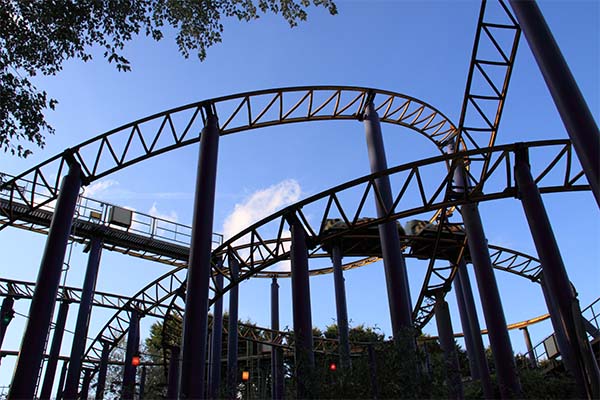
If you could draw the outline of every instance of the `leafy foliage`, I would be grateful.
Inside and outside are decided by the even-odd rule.
[[[44,112],[47,107],[54,109],[57,100],[50,99],[45,91],[39,91],[29,79],[37,74],[54,75],[61,70],[64,61],[73,58],[88,61],[92,59],[91,48],[96,45],[104,50],[103,55],[109,63],[114,63],[119,71],[130,71],[131,63],[122,53],[126,43],[140,33],[159,41],[168,27],[177,31],[176,42],[181,54],[186,58],[194,51],[201,61],[206,58],[208,47],[221,42],[224,29],[222,18],[234,17],[241,21],[255,20],[263,13],[280,14],[292,27],[307,19],[306,9],[311,5],[311,0],[208,0],[188,1],[154,0],[96,1],[92,0],[74,1],[70,0],[58,1],[4,0],[0,3],[0,148],[24,158],[32,152],[18,141],[30,141],[39,147],[44,147],[44,133],[54,133],[53,128],[45,121]],[[326,7],[331,14],[336,14],[336,7],[332,0],[312,0],[313,5]]]

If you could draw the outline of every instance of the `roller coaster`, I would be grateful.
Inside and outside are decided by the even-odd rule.
[[[343,273],[383,260],[393,341],[397,346],[407,331],[412,333],[417,351],[418,333],[435,318],[445,360],[449,395],[460,399],[463,395],[453,337],[464,336],[473,380],[479,382],[486,399],[495,396],[481,336],[488,333],[501,398],[522,396],[508,329],[525,330],[530,364],[537,365],[539,358],[526,330],[528,326],[548,318],[552,320],[555,352],[546,349],[546,358],[561,357],[565,367],[577,383],[582,397],[595,398],[600,394],[597,354],[592,349],[600,339],[594,304],[582,311],[564,265],[540,194],[590,191],[598,202],[598,166],[598,128],[594,138],[582,136],[575,122],[565,122],[570,138],[498,145],[496,140],[522,28],[552,91],[578,88],[555,88],[557,79],[571,76],[566,65],[557,72],[544,69],[561,55],[539,43],[554,43],[543,32],[544,21],[535,3],[491,2],[503,18],[491,17],[489,2],[482,2],[460,117],[457,125],[431,104],[401,93],[365,87],[339,86],[309,86],[269,89],[204,100],[139,119],[82,142],[16,176],[3,175],[0,184],[0,229],[20,228],[48,236],[37,283],[0,278],[0,294],[3,298],[0,346],[9,326],[14,299],[32,301],[20,351],[2,350],[2,356],[18,357],[8,398],[50,398],[53,387],[58,386],[57,398],[88,398],[92,378],[96,384],[95,398],[103,399],[110,353],[125,342],[121,398],[135,398],[139,364],[140,318],[151,317],[166,322],[170,317],[183,320],[182,347],[165,352],[163,366],[168,366],[168,396],[180,398],[217,398],[224,384],[232,398],[237,396],[239,343],[245,343],[247,360],[260,356],[255,344],[265,345],[271,370],[263,373],[262,393],[276,399],[284,397],[284,359],[294,360],[295,395],[300,398],[317,396],[310,382],[315,369],[315,353],[339,357],[342,369],[350,369],[353,357],[372,356],[372,343],[350,342]],[[372,173],[313,195],[261,219],[229,238],[213,232],[216,165],[220,137],[268,126],[337,120],[364,124]],[[193,145],[200,149],[193,221],[189,226],[89,198],[80,189],[111,174],[153,157]],[[513,198],[522,204],[537,251],[537,256],[487,243],[478,208],[480,203]],[[169,266],[168,272],[147,284],[131,297],[94,290],[102,251],[113,251]],[[494,275],[502,270],[540,285],[550,313],[514,324],[506,322]],[[382,123],[401,126],[428,138],[439,151],[433,156],[388,168],[381,132]],[[338,340],[312,336],[310,276],[334,275],[337,316]],[[238,322],[238,288],[245,280],[271,279],[271,326],[267,328]],[[69,242],[83,243],[90,255],[82,288],[60,285],[61,270]],[[278,279],[291,279],[294,330],[281,330],[279,324]],[[408,259],[427,260],[427,268],[416,302],[412,302],[405,264]],[[70,357],[59,354],[69,303],[80,303]],[[115,310],[96,335],[88,340],[89,315],[93,306]],[[463,333],[454,334],[445,297],[452,289],[456,295]],[[486,326],[481,330],[466,264],[473,264]],[[224,327],[223,295],[229,294],[229,325]],[[331,259],[331,266],[310,268],[311,259]],[[50,349],[47,342],[56,304],[58,311]],[[283,260],[292,263],[288,272],[273,267]],[[58,361],[64,361],[60,381],[54,384]],[[577,111],[585,121],[585,105],[582,98]],[[225,358],[226,383],[220,383]],[[226,352],[221,348],[224,334],[228,339]],[[372,379],[373,395],[377,398],[376,379]],[[399,219],[413,221],[402,229]]]

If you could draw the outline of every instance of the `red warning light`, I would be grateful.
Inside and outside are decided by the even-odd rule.
[[[132,358],[131,365],[136,367],[140,365],[141,361],[139,356],[135,355]]]
[[[337,366],[333,361],[331,364],[330,362],[329,369],[331,371],[335,371],[337,370]]]

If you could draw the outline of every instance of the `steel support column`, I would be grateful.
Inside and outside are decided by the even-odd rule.
[[[236,399],[236,391],[238,380],[238,369],[237,365],[238,357],[238,329],[239,285],[237,284],[230,289],[229,294],[228,339],[227,380],[227,391],[229,398]],[[239,267],[238,260],[232,256],[229,259],[229,264],[230,278],[232,282],[238,281]]]
[[[13,318],[14,312],[13,308],[14,304],[14,300],[12,296],[8,296],[3,299],[2,304],[0,308],[0,350],[2,345],[8,326]]]
[[[336,302],[337,322],[339,341],[340,365],[345,369],[350,368],[351,364],[350,356],[349,333],[347,308],[345,286],[345,281],[343,276],[342,263],[342,253],[339,244],[337,243],[332,246],[331,260],[332,258]]]
[[[95,400],[103,400],[105,387],[109,356],[110,354],[110,342],[105,341],[101,344],[103,345],[102,350],[99,368],[96,389],[96,393]]]
[[[309,398],[316,396],[313,377],[315,362],[313,348],[312,324],[310,294],[310,290],[307,240],[304,228],[296,215],[291,214],[286,217],[291,230],[291,248],[290,252],[291,268],[291,278],[293,313],[296,377],[298,398]]]
[[[89,368],[84,368],[83,371],[84,375],[83,377],[82,386],[79,398],[82,399],[88,399],[89,395],[90,381],[91,383],[92,374],[92,370],[88,369]]]
[[[87,339],[88,328],[92,310],[93,299],[101,257],[102,247],[102,242],[99,238],[95,237],[90,240],[89,248],[90,248],[85,276],[81,294],[81,298],[78,311],[75,330],[71,349],[69,366],[64,391],[64,397],[68,399],[72,398],[76,398],[78,390],[81,374],[82,360],[85,350]]]
[[[182,342],[181,359],[180,398],[205,398],[205,373],[208,315],[209,287],[210,274],[212,269],[211,260],[213,222],[219,137],[218,120],[210,105],[205,108],[207,114],[205,125],[201,133],[192,229],[192,238],[190,248]]]
[[[221,295],[214,304],[213,313],[211,356],[211,360],[210,383],[208,397],[210,399],[218,399],[221,376],[222,337],[223,323],[223,298]],[[215,282],[217,290],[222,290],[223,284],[223,275],[219,273],[216,277]]]
[[[412,307],[405,261],[400,245],[399,235],[396,221],[390,221],[379,225],[379,232],[386,279],[388,297],[393,335],[396,340],[401,331],[412,327]],[[387,169],[387,163],[379,118],[371,100],[367,105],[364,116],[364,122],[371,172],[376,173]],[[383,204],[376,202],[378,217],[382,218],[386,216],[393,203],[389,177],[385,176],[377,179],[375,183]]]
[[[283,381],[284,377],[283,366],[283,354],[281,349],[276,346],[271,346],[271,363],[272,385],[272,400],[278,400],[283,399]],[[279,331],[279,286],[277,282],[277,277],[273,275],[271,286],[271,329],[274,331]]]
[[[177,346],[170,346],[170,356],[168,370],[168,375],[167,390],[166,399],[176,399],[177,397],[179,381],[179,368],[180,348]]]
[[[33,398],[52,317],[53,311],[56,301],[62,268],[68,243],[73,218],[81,183],[81,168],[74,160],[69,163],[69,171],[62,181],[61,187],[48,233],[34,292],[31,302],[29,313],[8,397],[10,399]]]
[[[454,340],[454,335],[452,327],[448,304],[444,299],[444,293],[436,293],[436,302],[434,308],[435,317],[437,326],[440,345],[444,354],[445,369],[447,377],[449,392],[449,398],[462,399],[464,396],[459,365]]]
[[[43,382],[40,394],[40,399],[50,399],[58,362],[59,355],[63,337],[70,301],[68,300],[63,300],[60,304],[56,321],[51,345]]]
[[[492,399],[495,397],[482,338],[481,331],[469,276],[466,263],[462,259],[457,265],[457,272],[454,281],[459,312],[466,339],[468,333],[472,347],[470,351],[468,342],[467,347],[469,358],[471,368],[475,368],[475,374],[471,373],[473,378],[481,381],[483,393],[486,399]]]
[[[521,388],[514,361],[514,357],[500,296],[495,277],[477,204],[470,203],[462,206],[461,211],[468,240],[470,255],[473,263],[481,301],[488,332],[489,339],[495,363],[501,395],[504,398],[521,397]]]
[[[374,349],[372,344],[368,344],[367,351],[368,349],[368,359],[370,379],[372,394],[374,400],[377,400],[379,397],[379,390],[377,380],[377,368],[376,357]]]
[[[140,379],[140,389],[139,391],[138,400],[143,400],[145,391],[146,377],[146,365],[143,365]]]
[[[58,386],[56,396],[56,400],[61,400],[63,397],[63,391],[64,383],[65,381],[68,368],[68,361],[66,360],[62,362],[61,373],[59,379]]]
[[[593,117],[563,56],[540,10],[535,1],[510,0],[511,5],[549,89],[562,120],[569,135],[598,205],[600,206],[600,145],[600,133]]]
[[[519,195],[542,267],[542,278],[547,288],[549,297],[553,299],[554,304],[548,304],[550,313],[555,315],[552,321],[559,324],[554,330],[564,332],[567,348],[560,348],[568,368],[575,378],[580,388],[585,390],[585,395],[589,398],[596,398],[600,396],[600,377],[598,373],[598,367],[593,357],[589,357],[589,348],[585,334],[582,322],[577,300],[568,277],[553,231],[540,194],[531,174],[527,149],[523,146],[515,151],[515,178]]]
[[[524,337],[525,343],[527,350],[527,355],[529,362],[531,368],[535,368],[537,367],[537,363],[533,349],[533,348],[529,332],[527,326],[525,326],[520,328],[520,330],[522,330]]]
[[[136,367],[132,362],[134,356],[139,354],[139,339],[140,341],[139,326],[140,316],[137,310],[133,309],[131,312],[130,323],[126,348],[126,352],[124,364],[122,386],[122,393],[121,398],[126,399],[133,399],[135,394],[136,372]]]

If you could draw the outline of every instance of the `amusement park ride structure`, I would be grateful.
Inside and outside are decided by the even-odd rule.
[[[29,317],[8,398],[49,398],[59,357],[62,328],[55,330],[42,383],[41,368],[55,303],[60,302],[57,324],[64,324],[69,302],[80,302],[71,354],[61,387],[63,398],[87,397],[90,381],[97,374],[97,398],[102,398],[109,353],[123,338],[128,337],[121,396],[133,399],[136,375],[135,357],[139,346],[139,318],[181,316],[184,324],[179,363],[171,361],[170,393],[183,398],[215,397],[220,384],[221,352],[207,358],[208,331],[212,332],[213,349],[224,331],[229,333],[227,385],[235,383],[238,338],[271,345],[273,398],[282,398],[282,348],[294,351],[298,398],[312,395],[307,380],[314,366],[314,351],[340,354],[341,367],[348,368],[351,356],[343,272],[383,259],[393,337],[396,341],[408,329],[419,330],[435,317],[440,341],[449,361],[453,359],[452,332],[445,295],[454,287],[473,377],[480,381],[486,398],[494,397],[466,264],[473,264],[502,398],[521,394],[507,326],[493,269],[507,271],[541,284],[563,361],[577,382],[583,396],[591,398],[600,394],[598,368],[585,333],[598,334],[582,316],[539,194],[591,190],[598,202],[600,195],[598,184],[598,130],[534,2],[510,2],[514,12],[501,0],[502,21],[489,17],[487,1],[482,3],[461,114],[456,125],[432,105],[400,93],[363,87],[327,86],[282,88],[237,94],[198,102],[146,117],[83,142],[14,177],[7,177],[0,187],[0,230],[12,226],[47,234],[47,243],[36,284],[0,279],[0,294],[7,299],[31,298]],[[258,221],[227,240],[212,231],[219,136],[276,125],[326,120],[361,121],[365,126],[371,174],[318,193]],[[82,187],[136,163],[199,142],[200,149],[193,220],[190,227],[79,196]],[[497,145],[496,138],[522,28],[555,99],[573,99],[567,103],[555,100],[571,139]],[[487,243],[478,209],[478,203],[514,197],[522,202],[539,258]],[[171,270],[130,297],[93,291],[103,248],[173,266]],[[312,338],[309,276],[334,273],[339,341]],[[406,127],[428,138],[439,149],[439,155],[388,168],[381,132],[381,122]],[[248,278],[272,278],[271,329],[237,323],[237,289]],[[85,243],[90,258],[82,289],[60,286],[61,269],[69,240]],[[291,277],[294,333],[279,330],[278,279]],[[418,298],[413,304],[408,286],[405,257],[430,260]],[[91,342],[86,341],[89,313],[93,306],[115,309],[115,313]],[[432,219],[402,230],[396,220],[434,211]],[[222,312],[209,318],[209,306],[222,311],[223,294],[229,293],[229,326],[224,328]],[[331,258],[332,267],[309,270],[310,258]],[[445,169],[434,186],[425,182],[424,175]],[[291,260],[291,272],[277,271],[270,267],[284,260]],[[369,214],[367,202],[375,204],[376,215]],[[460,384],[452,387],[455,396],[461,397]],[[344,265],[343,257],[361,258]],[[346,200],[350,191],[359,203]],[[539,152],[553,157],[529,157]],[[391,188],[390,179],[401,183]],[[186,118],[183,126],[173,122]],[[8,324],[2,325],[2,338]]]

